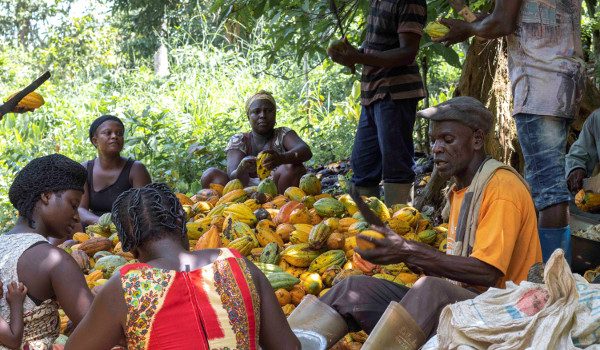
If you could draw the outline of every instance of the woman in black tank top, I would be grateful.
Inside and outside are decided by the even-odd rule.
[[[91,143],[98,149],[98,157],[81,164],[87,168],[88,176],[79,210],[80,219],[83,226],[97,224],[99,217],[103,214],[111,211],[113,203],[120,194],[131,188],[141,188],[151,182],[150,176],[145,166],[141,162],[120,156],[124,142],[124,125],[118,117],[106,115],[96,119],[91,125],[89,134]],[[76,230],[84,228],[79,226]]]

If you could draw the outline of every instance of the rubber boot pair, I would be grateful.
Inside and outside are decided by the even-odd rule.
[[[392,349],[396,350],[417,350],[426,343],[426,336],[410,314],[399,303],[392,301],[376,325],[363,345],[361,349],[366,350]]]
[[[362,348],[364,350],[396,349],[401,350],[416,350],[426,343],[426,336],[412,317],[399,303],[392,301],[368,337]],[[299,330],[318,333],[326,343],[324,348],[328,349],[336,343],[348,332],[347,324],[340,314],[328,305],[320,301],[314,295],[307,295],[287,319],[290,326],[295,332]],[[318,344],[318,340],[310,344],[310,339],[301,337],[302,350],[315,350],[323,348],[323,344]]]
[[[556,249],[561,248],[565,253],[564,257],[570,266],[571,264],[571,240],[570,225],[562,228],[538,228],[538,232],[542,251],[543,260],[545,263]]]

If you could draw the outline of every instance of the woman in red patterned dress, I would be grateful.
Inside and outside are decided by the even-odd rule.
[[[126,265],[106,283],[95,299],[89,312],[68,340],[65,349],[110,349],[124,340],[129,349],[258,349],[260,344],[261,349],[300,349],[300,343],[291,330],[267,279],[255,266],[234,249],[209,249],[190,252],[185,225],[185,214],[178,200],[166,185],[154,183],[139,189],[131,189],[120,195],[113,206],[112,215],[124,251],[130,251],[142,263]]]

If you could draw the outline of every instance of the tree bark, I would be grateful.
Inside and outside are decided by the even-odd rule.
[[[470,96],[479,100],[494,114],[495,118],[492,130],[486,139],[485,150],[496,159],[512,166],[522,172],[524,163],[517,137],[516,127],[512,115],[512,95],[508,72],[508,62],[506,44],[506,40],[502,39],[492,40],[483,40],[474,37],[466,57],[458,87],[455,92],[455,96]]]
[[[429,144],[428,127],[428,123],[426,120],[422,120],[420,117],[416,117],[415,124],[417,127],[416,131],[417,145],[414,149],[422,152],[426,154],[430,154]],[[422,78],[423,84],[425,91],[425,97],[423,101],[423,109],[428,108],[429,106],[428,76],[429,69],[428,64],[427,55],[423,55],[419,58],[422,74]]]
[[[415,199],[414,206],[417,210],[421,211],[425,204],[432,202],[433,203],[443,203],[444,201],[442,188],[445,186],[446,182],[438,173],[434,166],[430,179],[424,188],[420,191],[419,195]]]
[[[512,116],[512,90],[508,72],[508,62],[506,44],[504,38],[490,41],[473,38],[464,63],[461,77],[454,96],[471,96],[478,99],[494,114],[495,118],[492,130],[486,139],[485,150],[496,159],[512,166],[523,174],[524,161],[517,135],[515,122]],[[568,142],[569,146],[576,140],[584,122],[591,112],[600,107],[600,92],[589,77],[586,81],[584,95],[579,113],[570,128]],[[425,204],[433,202],[435,213],[440,213],[445,201],[441,200],[440,191],[444,186],[446,182],[434,172],[429,182],[420,195],[415,201],[415,206],[422,208]]]
[[[31,18],[23,18],[22,24],[18,24],[18,30],[17,37],[19,45],[24,46],[22,47],[27,47],[29,33],[31,29]],[[14,15],[17,19],[21,17],[21,12],[26,10],[26,6],[24,2],[20,1],[15,5],[15,13]]]
[[[168,37],[168,20],[167,16],[168,10],[167,6],[165,4],[163,14],[163,22],[160,29],[159,36],[161,39],[161,44],[157,50],[154,55],[154,69],[156,76],[160,77],[164,77],[169,75],[168,51],[164,43]]]

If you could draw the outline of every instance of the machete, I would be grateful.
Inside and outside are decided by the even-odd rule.
[[[37,88],[51,77],[50,71],[45,73],[19,92],[12,98],[4,104],[0,106],[0,119],[6,114],[10,112],[22,99],[30,93],[37,89]]]
[[[350,196],[354,201],[363,217],[367,223],[380,227],[386,227],[382,220],[378,217],[364,201],[358,192],[358,191],[352,182],[350,185]]]

